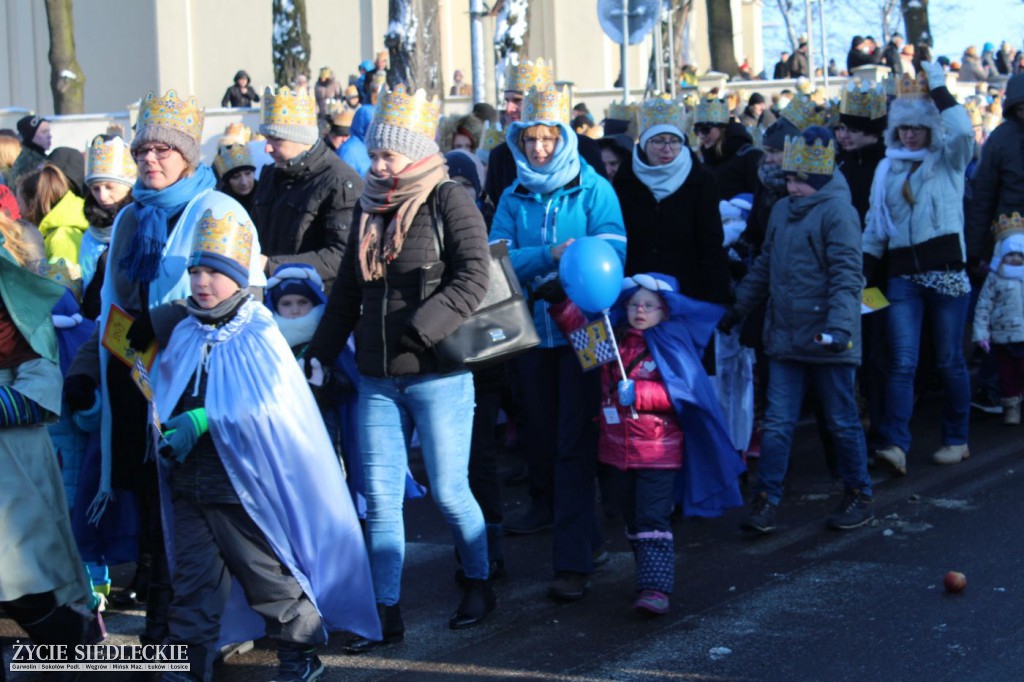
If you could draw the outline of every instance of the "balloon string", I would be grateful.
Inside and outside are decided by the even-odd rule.
[[[611,333],[609,334],[617,362],[620,369],[620,374],[623,378],[623,381],[628,381],[628,377],[622,360],[621,355],[608,313],[610,309],[606,309],[602,312],[606,327]],[[630,412],[632,420],[638,419],[638,415],[634,406],[630,404]]]

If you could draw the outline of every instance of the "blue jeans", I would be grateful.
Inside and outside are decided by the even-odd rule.
[[[405,545],[403,506],[408,459],[407,446],[414,426],[418,431],[431,493],[450,527],[467,578],[480,580],[488,578],[487,541],[483,515],[471,492],[468,480],[468,469],[474,406],[473,376],[467,371],[443,375],[433,374],[393,378],[361,377],[358,400],[360,441],[365,479],[367,508],[367,541],[376,601],[388,605],[398,604]]]
[[[927,308],[931,324],[936,369],[944,387],[945,401],[942,419],[942,436],[944,445],[958,445],[967,443],[970,406],[970,384],[962,347],[966,315],[971,296],[949,297],[900,277],[889,279],[887,296],[891,304],[887,310],[890,363],[889,381],[886,393],[886,412],[879,434],[885,444],[898,446],[906,452],[910,450],[911,438],[909,426],[914,404],[914,380],[919,358],[919,350],[924,313]]]
[[[871,481],[867,471],[867,457],[864,433],[859,418],[854,389],[856,369],[853,365],[833,365],[771,360],[765,423],[758,466],[758,482],[754,490],[766,493],[770,502],[777,505],[781,502],[783,480],[787,471],[791,450],[794,429],[799,418],[807,384],[812,384],[822,407],[828,428],[833,438],[838,464],[839,474],[847,491],[857,490],[866,495],[872,495]]]

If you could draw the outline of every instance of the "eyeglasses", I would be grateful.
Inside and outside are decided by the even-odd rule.
[[[153,152],[157,160],[166,160],[176,148],[166,145],[151,145],[142,147],[132,151],[133,158],[138,162],[144,160],[148,156],[150,152]]]
[[[654,138],[649,140],[648,143],[649,144],[656,148],[663,148],[667,147],[674,148],[678,148],[682,146],[682,142],[678,137],[672,136],[671,137],[661,138]]]
[[[554,147],[557,139],[552,137],[527,137],[523,139],[524,146],[541,146],[547,148]]]
[[[900,132],[906,132],[919,133],[928,130],[927,126],[919,125],[901,125],[896,128]]]
[[[698,135],[705,135],[710,133],[714,126],[710,125],[702,124],[698,124],[694,126],[694,132]]]
[[[641,310],[648,312],[658,312],[663,308],[659,305],[648,303],[629,303],[626,308],[631,312],[637,312]]]

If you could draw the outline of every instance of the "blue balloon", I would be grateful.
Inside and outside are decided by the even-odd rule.
[[[567,247],[560,260],[559,275],[562,286],[569,298],[580,308],[589,313],[596,313],[610,308],[620,296],[623,274],[623,266],[615,250],[603,239],[596,237],[584,237],[574,241]]]

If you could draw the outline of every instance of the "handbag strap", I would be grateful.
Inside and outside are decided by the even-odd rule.
[[[445,245],[444,235],[439,218],[439,192],[441,187],[446,184],[456,184],[453,180],[447,179],[437,184],[435,188],[431,199],[428,203],[432,224],[435,236],[435,252],[438,261],[444,261]]]

